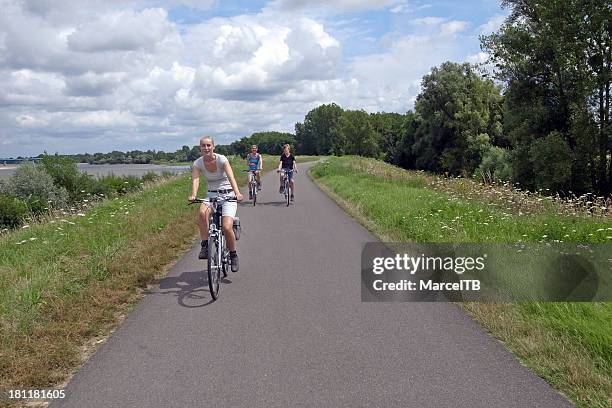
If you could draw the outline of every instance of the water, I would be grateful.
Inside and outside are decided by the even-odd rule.
[[[107,175],[112,174],[120,176],[130,175],[140,177],[149,172],[153,172],[160,174],[165,171],[176,173],[190,170],[190,166],[169,166],[150,164],[114,164],[92,165],[85,163],[78,163],[77,168],[81,171],[91,175],[97,178]],[[9,165],[5,167],[0,165],[0,180],[9,178],[11,174],[13,174],[17,167]]]

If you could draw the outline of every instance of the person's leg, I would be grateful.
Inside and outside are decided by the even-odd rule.
[[[261,190],[261,184],[260,171],[257,171],[256,174],[258,189],[259,190]]]
[[[205,241],[208,240],[208,234],[209,220],[211,212],[211,208],[204,203],[202,203],[197,214],[197,223],[199,228],[200,234],[201,239]]]
[[[279,193],[282,194],[283,192],[283,175],[282,171],[281,171],[279,179]]]
[[[200,207],[197,216],[197,222],[200,233],[201,239],[201,250],[199,254],[199,259],[206,259],[208,255],[208,227],[211,210],[204,202]]]
[[[230,216],[222,216],[222,227],[226,242],[227,247],[230,252],[230,256],[231,268],[232,272],[237,272],[239,268],[238,257],[236,251],[236,243],[234,234],[233,229],[233,222],[234,218]]]
[[[294,174],[292,171],[289,176],[289,183],[291,190],[291,197],[293,200],[294,196],[295,188],[294,180],[293,178]]]

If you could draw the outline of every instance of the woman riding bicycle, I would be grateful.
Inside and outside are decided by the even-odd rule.
[[[200,139],[200,149],[202,156],[193,162],[192,177],[192,191],[188,201],[194,201],[198,192],[201,173],[206,178],[208,186],[207,198],[216,197],[235,199],[240,202],[243,198],[238,188],[230,163],[225,156],[214,153],[214,140],[209,136],[205,136]],[[231,268],[232,272],[238,272],[239,266],[235,238],[232,228],[237,209],[237,202],[225,201],[222,208],[222,228],[230,254]],[[199,254],[199,259],[206,259],[208,255],[208,231],[211,212],[210,202],[206,201],[200,207],[197,217],[197,221],[201,238],[201,250]]]
[[[277,172],[281,172],[281,168],[286,171],[289,180],[291,191],[291,196],[290,198],[293,202],[294,198],[294,188],[293,173],[298,171],[297,164],[294,156],[290,152],[290,145],[286,143],[283,147],[283,153],[281,154]],[[284,193],[283,188],[283,174],[281,173],[280,178],[280,182],[279,193],[282,194]]]
[[[249,171],[247,183],[251,183],[251,172],[254,172],[257,184],[258,190],[261,190],[260,170],[263,168],[263,160],[262,156],[258,153],[258,149],[257,145],[252,145],[251,151],[246,158]],[[249,189],[249,199],[253,198],[251,195],[251,189]]]

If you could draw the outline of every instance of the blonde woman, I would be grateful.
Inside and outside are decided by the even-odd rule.
[[[277,172],[281,173],[281,169],[286,170],[288,175],[291,191],[291,201],[294,201],[294,190],[295,190],[293,177],[293,173],[298,171],[297,165],[295,157],[290,153],[290,144],[285,144],[283,147],[283,152],[280,157]],[[280,180],[279,193],[282,194],[284,193],[282,184],[283,176],[284,175],[280,174]]]
[[[238,188],[229,160],[223,155],[214,153],[214,140],[209,136],[205,136],[200,139],[199,147],[202,156],[193,163],[192,176],[192,189],[189,201],[195,200],[199,186],[200,175],[205,176],[208,186],[207,198],[215,197],[234,198],[239,202],[244,199]],[[222,228],[230,254],[231,268],[232,272],[237,272],[239,268],[235,237],[232,228],[237,209],[237,202],[224,202],[222,209]],[[206,201],[200,207],[197,217],[197,221],[201,238],[201,250],[199,254],[199,259],[206,259],[208,255],[208,229],[211,212],[210,202]]]

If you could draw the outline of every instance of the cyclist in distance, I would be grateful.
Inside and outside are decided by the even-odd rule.
[[[192,189],[189,201],[195,200],[199,188],[200,174],[206,178],[208,186],[207,198],[216,197],[235,199],[239,202],[243,199],[235,179],[229,160],[223,155],[214,153],[214,140],[209,136],[205,136],[200,139],[199,146],[202,156],[194,161],[192,172]],[[222,209],[222,229],[227,243],[227,247],[230,252],[231,270],[236,273],[239,268],[235,237],[232,228],[237,209],[237,202],[224,202]],[[206,259],[208,255],[208,231],[211,212],[210,202],[206,201],[200,207],[197,217],[197,221],[201,238],[201,250],[199,254],[199,259]]]
[[[277,172],[281,172],[281,170],[281,168],[287,170],[293,170],[288,172],[288,176],[291,189],[291,196],[290,198],[293,202],[294,198],[294,190],[295,190],[293,178],[293,173],[298,171],[297,164],[295,158],[291,153],[289,144],[285,144],[283,147],[283,153],[281,154]],[[283,188],[283,177],[282,172],[280,175],[280,182],[279,193],[282,194],[284,193]]]
[[[252,145],[251,152],[247,155],[247,159],[246,157],[248,167],[250,171],[255,171],[257,186],[258,190],[261,191],[260,171],[263,167],[263,160],[262,156],[258,152],[258,145]],[[251,176],[249,172],[247,175],[248,176],[247,185],[249,181]],[[249,189],[249,199],[252,199],[251,193]]]

